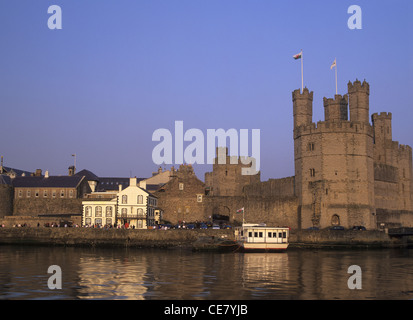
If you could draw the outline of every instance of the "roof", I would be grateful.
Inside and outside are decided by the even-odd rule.
[[[122,189],[129,187],[130,179],[131,178],[126,178],[106,177],[102,177],[104,178],[99,178],[99,183],[96,190],[97,191],[119,190],[119,185],[122,185]],[[143,178],[137,178],[137,183],[145,179]]]
[[[12,181],[10,176],[6,175],[0,175],[0,185],[12,185],[12,184],[11,180]]]
[[[3,170],[7,173],[9,173],[13,172],[17,175],[15,176],[22,176],[20,175],[25,174],[27,176],[32,174],[33,173],[28,171],[12,168],[3,166]]]
[[[43,176],[30,176],[20,177],[22,176],[17,177],[12,180],[12,184],[14,187],[35,188],[54,188],[52,187],[61,188],[76,188],[84,178],[83,176],[77,176],[49,176],[47,179]]]
[[[92,172],[88,170],[84,169],[75,174],[75,176],[85,176],[87,181],[100,181],[98,177]]]

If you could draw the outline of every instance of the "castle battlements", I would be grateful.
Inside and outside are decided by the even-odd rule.
[[[334,100],[333,98],[328,98],[324,97],[323,99],[324,105],[325,107],[330,105],[333,104],[348,104],[348,95],[346,94],[343,96],[338,94],[334,96]]]
[[[371,117],[373,122],[376,119],[390,119],[391,121],[392,117],[392,113],[390,112],[382,112],[378,113],[373,113]]]
[[[301,89],[297,89],[293,91],[292,96],[293,100],[300,99],[306,99],[313,100],[313,91],[310,92],[308,88],[306,86],[303,90],[302,94],[301,91]]]
[[[371,125],[363,122],[341,121],[336,121],[332,122],[328,121],[321,121],[308,125],[302,125],[294,129],[294,138],[306,135],[322,133],[351,133],[366,134],[373,137],[373,129]]]
[[[349,81],[348,86],[348,93],[354,93],[363,91],[368,94],[370,93],[369,87],[369,83],[364,80],[362,84],[357,78],[356,81],[353,82],[355,83],[351,83],[351,81]]]

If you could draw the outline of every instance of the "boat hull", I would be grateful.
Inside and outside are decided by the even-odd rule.
[[[244,252],[282,252],[286,251],[288,247],[288,243],[240,243],[240,249]]]

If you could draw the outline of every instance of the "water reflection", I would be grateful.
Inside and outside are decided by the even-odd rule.
[[[413,299],[413,250],[374,250],[370,251],[356,250],[327,251],[323,250],[293,250],[280,254],[265,253],[243,254],[194,253],[184,250],[153,250],[58,248],[2,246],[0,253],[0,299],[130,299],[197,300],[212,299],[217,300],[262,299]],[[63,290],[50,290],[47,286],[48,277],[47,268],[53,264],[61,265],[63,276]],[[350,265],[360,265],[362,272],[362,290],[350,290],[347,285],[350,275],[347,271]]]

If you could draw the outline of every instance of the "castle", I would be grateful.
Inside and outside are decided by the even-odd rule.
[[[413,226],[412,187],[412,150],[410,146],[402,145],[392,140],[391,113],[372,114],[370,124],[369,107],[370,85],[365,81],[348,82],[348,94],[336,96],[332,99],[324,98],[324,121],[313,123],[313,93],[306,88],[292,92],[294,125],[293,129],[295,176],[261,182],[259,173],[254,176],[241,176],[241,169],[244,165],[239,161],[233,161],[225,148],[226,164],[217,164],[218,152],[213,167],[213,171],[205,174],[205,193],[203,209],[197,208],[199,220],[217,216],[226,217],[229,222],[240,222],[243,218],[236,214],[237,209],[244,208],[246,222],[264,222],[270,225],[287,226],[299,229],[315,227],[322,228],[338,225],[348,228],[355,226],[363,226],[370,230],[384,227],[401,226]],[[192,194],[180,197],[178,206],[170,202],[164,188],[161,193],[156,193],[161,207],[166,208],[164,218],[176,222],[179,217],[172,212],[192,211],[185,201],[196,197]],[[185,185],[185,176],[175,178]]]
[[[156,197],[158,206],[163,212],[163,219],[171,223],[218,220],[240,225],[241,221],[266,223],[271,226],[288,226],[294,229],[325,228],[338,225],[347,228],[363,226],[370,230],[392,227],[413,227],[412,180],[412,148],[392,140],[392,113],[369,114],[370,85],[365,81],[348,82],[348,94],[323,99],[325,121],[313,122],[313,93],[306,88],[292,92],[294,154],[295,176],[261,182],[259,173],[255,175],[242,175],[242,168],[247,167],[240,160],[231,158],[226,147],[222,153],[218,147],[212,172],[205,173],[205,183],[197,178],[191,165],[181,165],[178,170],[172,168],[170,172],[160,172],[152,178],[156,188],[150,191]],[[24,208],[15,205],[20,203],[18,190],[13,190],[13,179],[0,175],[0,210],[18,215],[17,207],[21,212],[30,213]],[[100,177],[98,186],[90,185],[91,189],[104,190],[105,179]],[[244,207],[244,215],[237,214],[237,210]],[[217,157],[225,157],[225,164],[221,161]],[[161,182],[158,177],[167,174]]]

